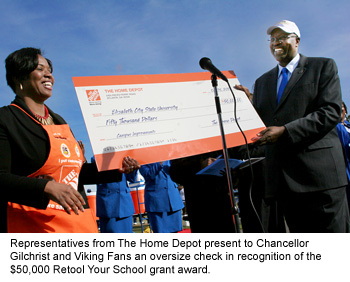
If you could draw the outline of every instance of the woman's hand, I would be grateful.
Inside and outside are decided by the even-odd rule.
[[[127,174],[139,169],[141,167],[137,160],[134,159],[128,156],[125,156],[123,160],[122,167],[123,168],[119,169],[119,172]]]
[[[85,201],[78,191],[69,185],[64,184],[53,181],[49,181],[46,185],[44,191],[50,199],[61,205],[68,214],[71,214],[71,208],[74,213],[78,215],[80,211],[84,212],[83,204],[85,206]]]

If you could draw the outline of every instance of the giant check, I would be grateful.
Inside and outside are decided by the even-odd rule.
[[[214,98],[214,90],[211,83],[211,74],[208,72],[194,73],[151,75],[108,76],[86,77],[73,77],[73,81],[99,171],[120,168],[124,157],[129,156],[136,159],[140,164],[144,164],[184,157],[222,149],[222,142]],[[244,144],[244,139],[238,128],[233,114],[234,106],[234,100],[227,84],[219,79],[217,88],[221,103],[223,124],[226,137],[227,146],[232,147]],[[248,141],[265,127],[244,92],[234,89],[237,103],[237,119],[248,140]],[[239,83],[233,71],[224,72],[232,86]]]

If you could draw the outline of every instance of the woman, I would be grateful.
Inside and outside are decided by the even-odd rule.
[[[141,166],[140,171],[145,180],[145,208],[147,213],[151,228],[156,233],[167,233],[182,231],[182,224],[181,211],[184,206],[179,192],[176,185],[172,180],[169,174],[170,165],[170,161],[161,162]]]
[[[138,164],[135,160],[128,158],[123,159],[123,168],[118,171],[98,172],[95,164],[83,164],[84,157],[80,147],[63,118],[49,109],[44,103],[52,95],[52,91],[55,80],[52,74],[52,65],[51,61],[43,57],[40,49],[32,48],[24,48],[11,53],[6,59],[6,76],[7,82],[17,96],[11,105],[0,108],[0,183],[3,193],[0,204],[0,232],[97,232],[97,225],[89,208],[84,211],[85,201],[78,191],[78,185],[122,180],[120,172],[129,172],[138,168]]]

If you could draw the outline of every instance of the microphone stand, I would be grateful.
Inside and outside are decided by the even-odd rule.
[[[240,223],[238,213],[238,208],[235,200],[233,186],[231,171],[229,162],[229,158],[227,148],[224,130],[222,118],[222,115],[220,101],[218,94],[217,87],[218,84],[216,75],[213,74],[211,78],[213,89],[214,87],[215,101],[216,107],[221,134],[223,147],[223,152],[225,163],[227,179],[230,193],[232,211],[235,229],[236,233],[240,233],[240,229],[239,227]]]

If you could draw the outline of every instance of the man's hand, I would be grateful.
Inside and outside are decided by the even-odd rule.
[[[260,145],[264,145],[270,143],[274,143],[278,141],[278,140],[282,135],[285,131],[285,127],[283,126],[273,126],[265,129],[257,134],[257,137],[251,138],[253,139],[251,140]]]
[[[234,88],[238,90],[244,91],[249,100],[251,101],[253,97],[253,96],[252,92],[251,94],[248,88],[242,85],[235,85]]]

